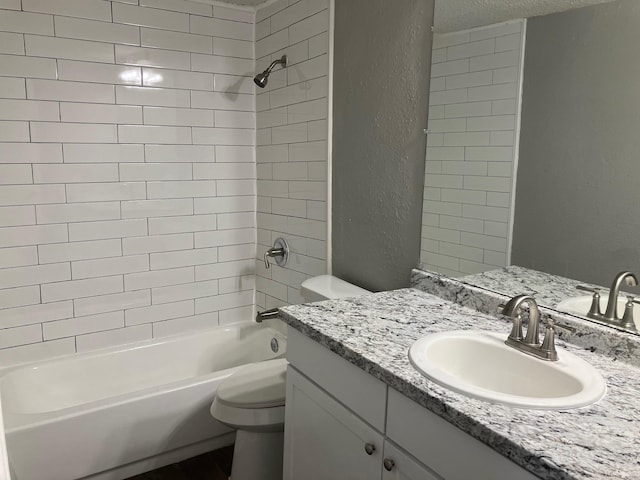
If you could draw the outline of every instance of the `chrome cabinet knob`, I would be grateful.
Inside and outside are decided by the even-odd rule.
[[[366,443],[364,449],[365,447],[365,453],[366,451],[367,455],[371,455],[375,452],[376,448],[374,444],[372,443]]]
[[[388,471],[390,471],[394,468],[395,464],[394,460],[387,458],[385,458],[383,462],[383,464],[384,468]]]

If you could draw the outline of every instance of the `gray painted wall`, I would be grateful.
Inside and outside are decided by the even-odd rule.
[[[518,169],[512,263],[607,286],[616,272],[629,269],[640,274],[640,93],[640,1],[626,0],[532,19],[528,22],[525,56],[520,162]]]
[[[410,270],[418,264],[419,258],[426,137],[423,132],[427,122],[433,12],[434,0],[336,0],[333,117],[333,218],[332,222],[333,274],[370,290],[387,290],[409,286]]]

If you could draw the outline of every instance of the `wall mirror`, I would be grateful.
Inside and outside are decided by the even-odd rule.
[[[523,67],[512,81],[521,90],[521,107],[513,111],[512,133],[515,145],[511,167],[500,170],[501,182],[490,182],[491,168],[499,159],[486,157],[489,171],[478,169],[477,144],[462,141],[457,150],[473,156],[457,158],[453,165],[444,156],[431,163],[428,146],[423,219],[421,268],[436,271],[512,296],[527,290],[540,292],[541,305],[560,310],[558,304],[567,298],[590,294],[575,289],[576,284],[602,285],[604,302],[614,276],[621,271],[631,271],[640,277],[640,248],[637,239],[640,232],[640,160],[640,50],[640,4],[633,0],[618,0],[528,19],[519,53]],[[473,104],[482,85],[464,84],[465,72],[454,72],[454,56],[464,55],[463,40],[434,42],[434,61],[449,62],[449,72],[432,75],[432,98],[439,98],[458,80],[459,104]],[[464,121],[444,114],[439,125],[459,130],[441,135],[430,130],[431,146],[452,145],[475,124],[475,133],[482,132],[482,122],[470,114]],[[483,33],[473,33],[466,39],[468,55],[481,55]],[[506,271],[513,281],[498,283],[489,271],[509,265],[534,270],[540,274],[515,268]],[[462,179],[436,188],[428,183],[434,174]],[[491,110],[484,118],[497,124],[509,116]],[[554,289],[545,273],[567,278]],[[470,58],[468,75],[483,59]],[[455,111],[456,93],[450,93],[444,102],[454,102],[450,110]],[[430,112],[447,113],[438,105],[430,104]],[[630,293],[640,296],[640,287],[628,288]],[[494,55],[498,55],[498,37],[494,38]],[[460,208],[446,211],[455,202],[461,203]],[[518,35],[505,30],[500,38]],[[493,73],[493,83],[484,87],[495,87],[496,68]],[[485,138],[495,146],[493,133]],[[490,218],[500,208],[500,219]],[[442,58],[445,53],[454,52],[453,58]],[[503,239],[492,243],[492,235]],[[488,99],[496,106],[498,99]]]

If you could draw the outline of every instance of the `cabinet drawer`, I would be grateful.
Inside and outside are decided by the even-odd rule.
[[[498,479],[521,480],[536,480],[536,477],[486,445],[394,390],[389,388],[387,428],[387,436],[446,480],[494,480]]]
[[[379,431],[384,432],[385,422],[386,396],[386,385],[318,343],[310,339],[293,328],[289,327],[287,337],[287,360],[298,370],[304,374],[354,412]]]

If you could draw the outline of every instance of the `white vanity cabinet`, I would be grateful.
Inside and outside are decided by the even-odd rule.
[[[287,373],[287,406],[285,424],[290,426],[286,433],[286,452],[284,462],[284,479],[316,480],[339,479],[361,480],[380,479],[380,468],[383,448],[383,435],[375,430],[308,380],[293,368],[289,367]]]
[[[287,372],[287,412],[285,423],[291,427],[287,429],[285,444],[284,479],[324,480],[331,479],[360,480],[441,480],[392,442],[334,399],[326,392],[314,384],[290,365]]]
[[[288,360],[284,452],[283,480],[493,480],[505,478],[511,480],[535,480],[536,477],[488,447],[342,358],[294,329],[289,328],[287,351]]]

